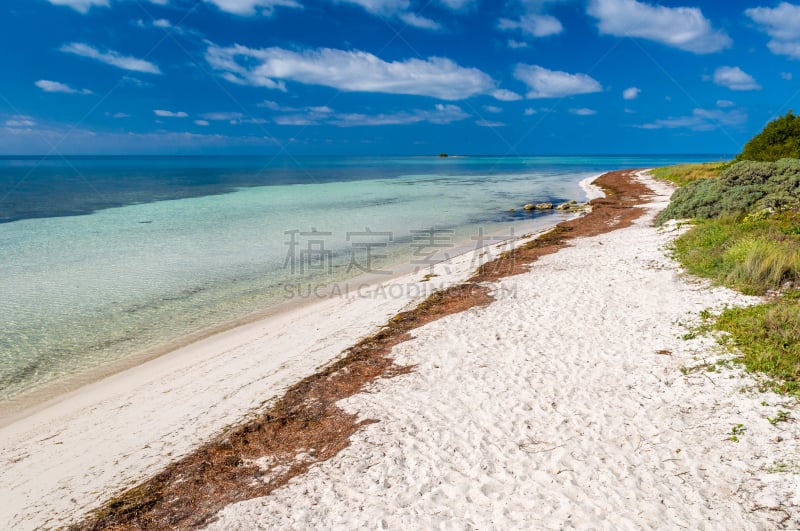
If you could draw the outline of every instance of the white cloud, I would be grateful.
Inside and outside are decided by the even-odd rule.
[[[130,117],[130,115],[126,113],[121,112],[117,112],[112,114],[110,113],[105,113],[106,116],[109,116],[116,119],[126,118]]]
[[[673,129],[684,128],[699,131],[705,131],[712,130],[720,126],[729,127],[735,127],[744,124],[747,120],[747,114],[738,109],[727,111],[717,109],[709,110],[697,108],[693,110],[692,114],[688,116],[676,117],[667,118],[644,124],[635,126],[644,129]]]
[[[503,101],[517,101],[522,99],[522,96],[512,91],[507,90],[503,89],[498,89],[491,92],[490,95],[496,99]]]
[[[498,28],[502,30],[520,30],[525,34],[535,37],[544,37],[559,34],[563,32],[563,27],[560,21],[556,18],[550,15],[534,14],[523,15],[519,20],[513,20],[505,18],[501,18],[498,24]]]
[[[194,123],[199,126],[209,126],[209,121],[205,120],[197,119],[199,120],[195,120]]]
[[[503,109],[499,107],[490,105],[486,105],[482,108],[487,112],[496,114],[504,112],[503,111]]]
[[[238,120],[244,117],[243,113],[234,112],[213,112],[211,113],[206,113],[201,115],[201,117],[207,120],[216,121],[225,121]]]
[[[573,108],[568,111],[572,114],[580,116],[592,116],[597,114],[596,110],[588,108]]]
[[[637,98],[641,92],[640,88],[635,87],[631,87],[626,89],[623,91],[623,98],[626,100],[632,100]]]
[[[83,14],[87,13],[92,6],[100,6],[105,7],[109,6],[108,0],[48,0],[50,4],[70,7],[76,11]]]
[[[758,7],[745,10],[745,14],[760,26],[761,30],[767,33],[772,38],[768,43],[768,47],[774,54],[785,55],[795,58],[800,58],[800,7],[786,2],[781,2],[776,8]]]
[[[439,0],[439,4],[454,11],[463,11],[474,8],[477,4],[477,0]]]
[[[441,28],[440,24],[433,20],[422,16],[414,12],[411,8],[410,0],[338,0],[341,2],[357,5],[373,15],[385,18],[396,18],[411,26],[423,29],[436,30]],[[465,2],[453,2],[456,6]],[[442,2],[447,6],[448,2],[446,0]]]
[[[730,37],[723,31],[713,29],[710,21],[706,19],[699,8],[681,7],[670,8],[631,0],[590,0],[588,13],[598,19],[598,28],[601,33],[615,36],[643,38],[654,41],[683,50],[701,54],[716,52],[728,47],[732,44]]]
[[[537,110],[532,108],[526,108],[524,111],[524,115],[527,116],[531,116],[537,113]]]
[[[92,91],[87,89],[74,89],[66,84],[54,81],[46,80],[38,80],[33,84],[45,92],[56,92],[72,94],[92,94]]]
[[[713,76],[713,82],[718,85],[726,87],[732,90],[741,91],[758,90],[762,88],[754,79],[754,78],[742,70],[738,67],[723,66],[716,69]]]
[[[735,102],[728,100],[717,100],[716,103],[717,107],[723,108],[727,108],[735,106]]]
[[[602,87],[598,81],[583,73],[571,74],[566,72],[549,70],[540,66],[520,64],[515,69],[515,77],[526,84],[531,89],[526,96],[531,99],[540,98],[557,98],[574,95],[593,93],[602,91]]]
[[[395,125],[406,125],[426,122],[433,124],[447,124],[465,119],[470,116],[459,107],[451,104],[436,104],[432,110],[415,110],[371,115],[359,113],[337,113],[328,107],[307,107],[300,113],[274,117],[274,123],[281,125],[289,125],[300,126],[325,124],[343,127]]]
[[[476,121],[475,124],[481,127],[501,127],[506,126],[506,124],[502,122],[485,120],[481,119]]]
[[[204,0],[214,5],[224,12],[242,16],[251,16],[257,13],[266,16],[271,16],[277,6],[296,8],[302,8],[301,4],[293,0]]]
[[[176,112],[165,110],[158,109],[153,111],[155,115],[160,117],[179,118],[184,118],[189,117],[187,113],[182,111]]]
[[[425,60],[413,58],[402,61],[387,62],[372,54],[361,51],[324,48],[300,52],[279,48],[253,49],[242,46],[222,47],[211,44],[206,53],[206,59],[212,68],[222,73],[223,78],[236,84],[256,86],[285,91],[284,79],[306,84],[326,86],[349,92],[372,92],[429,96],[445,100],[458,100],[481,94],[489,94],[502,101],[514,97],[513,93],[496,89],[496,81],[478,69],[461,67],[449,59],[441,57],[431,57]]]
[[[518,49],[525,48],[529,46],[527,42],[510,39],[507,42],[509,48],[514,49]]]
[[[160,74],[161,72],[155,64],[145,60],[122,55],[116,51],[110,50],[102,52],[95,48],[84,43],[70,43],[61,47],[60,51],[96,60],[125,70],[155,74]]]
[[[9,127],[22,127],[26,128],[33,127],[37,124],[30,116],[24,115],[14,115],[5,121],[5,125]]]
[[[782,79],[785,80],[789,81],[793,79],[793,76],[791,72],[781,72],[781,74],[780,74]]]

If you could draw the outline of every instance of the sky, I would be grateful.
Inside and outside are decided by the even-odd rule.
[[[0,155],[178,154],[407,155],[447,153],[473,155],[659,154],[734,154],[770,120],[800,106],[800,4],[769,1],[501,0],[5,0],[0,9]]]

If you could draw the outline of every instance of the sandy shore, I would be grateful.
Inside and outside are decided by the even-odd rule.
[[[393,348],[398,364],[417,366],[412,373],[377,382],[340,405],[360,418],[379,420],[356,431],[349,447],[267,496],[229,505],[218,514],[212,529],[389,527],[394,528],[725,528],[752,529],[800,526],[800,431],[795,421],[772,426],[766,418],[790,407],[778,395],[739,392],[753,385],[752,378],[737,371],[681,371],[719,357],[709,339],[682,340],[685,327],[703,308],[752,303],[753,299],[684,278],[662,249],[676,233],[651,228],[652,217],[666,204],[671,189],[641,176],[657,193],[633,226],[596,237],[574,240],[569,248],[537,260],[529,273],[503,279],[492,286],[496,300],[491,305],[442,318],[414,331],[415,338]],[[476,268],[472,252],[436,267],[436,278],[421,284],[425,271],[396,279],[368,296],[323,300],[207,339],[84,388],[52,406],[0,430],[0,490],[7,494],[0,508],[0,528],[26,529],[67,523],[116,492],[148,477],[342,352],[402,310],[414,307],[430,290],[460,283]],[[737,444],[729,439],[733,425],[746,428]]]
[[[442,318],[415,331],[415,338],[394,348],[397,363],[417,366],[412,373],[375,383],[368,393],[357,394],[340,405],[361,418],[378,419],[355,434],[349,447],[266,497],[232,504],[220,512],[208,529],[351,529],[355,528],[438,529],[767,529],[800,527],[800,436],[797,421],[772,425],[767,419],[780,409],[798,411],[785,397],[753,391],[754,378],[735,369],[706,370],[701,364],[718,360],[720,353],[709,338],[682,339],[687,327],[702,309],[753,303],[754,299],[683,277],[664,249],[676,231],[652,228],[653,216],[666,205],[671,189],[642,175],[656,194],[633,226],[595,237],[574,240],[571,247],[536,261],[528,274],[507,278],[495,285],[497,300],[491,305]],[[741,425],[737,443],[731,440],[733,426]]]
[[[83,387],[34,410],[0,428],[0,490],[5,495],[0,507],[0,529],[31,529],[68,524],[109,497],[149,477],[253,411],[260,410],[291,385],[342,354],[344,350],[374,331],[399,312],[414,307],[433,292],[462,282],[484,261],[511,247],[529,240],[533,236],[495,245],[479,252],[466,252],[436,266],[379,283],[367,278],[337,284],[337,296],[326,297],[330,290],[298,285],[294,295],[307,300],[289,310],[212,336]],[[590,198],[602,194],[588,183],[594,178],[581,183]]]

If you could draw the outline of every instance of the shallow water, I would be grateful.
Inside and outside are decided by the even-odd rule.
[[[401,268],[422,268],[455,252],[456,245],[480,241],[481,235],[504,234],[556,222],[556,213],[524,213],[519,210],[523,203],[583,199],[578,181],[609,169],[662,165],[699,157],[433,158],[321,158],[291,159],[204,157],[79,157],[67,159],[7,158],[0,158],[0,280],[0,401],[223,323],[304,296],[299,286],[326,285],[370,271],[389,275]]]

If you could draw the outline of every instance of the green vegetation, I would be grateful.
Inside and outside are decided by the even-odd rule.
[[[754,161],[776,161],[783,158],[800,158],[800,117],[795,116],[791,110],[787,114],[770,122],[763,130],[746,144],[742,152],[736,157],[737,161],[747,160]]]
[[[729,286],[748,294],[761,295],[770,290],[778,290],[788,282],[800,282],[800,211],[790,210],[767,216],[722,216],[714,219],[698,221],[694,228],[677,239],[673,244],[676,257],[688,272],[714,280],[718,284]]]
[[[680,164],[679,165],[657,168],[652,171],[656,178],[669,181],[679,186],[683,186],[689,183],[697,180],[715,178],[719,176],[719,172],[731,165],[728,161],[723,163]]]
[[[741,423],[733,426],[731,430],[731,434],[729,439],[734,442],[739,442],[739,436],[744,434],[746,432],[746,428]]]
[[[730,334],[730,342],[743,353],[743,362],[749,370],[768,374],[779,379],[773,385],[776,391],[800,395],[800,307],[800,297],[795,292],[789,296],[784,296],[770,303],[743,308],[727,308],[716,321],[715,328]]]
[[[759,212],[766,209],[782,209],[800,206],[800,159],[782,159],[777,162],[761,162],[745,161],[739,162],[721,171],[717,178],[706,178],[690,182],[676,191],[668,208],[658,217],[657,222],[662,223],[669,219],[679,219],[690,218],[707,219],[714,218],[727,214],[735,214]]]
[[[726,332],[725,342],[742,354],[742,362],[748,370],[764,373],[775,379],[768,385],[778,391],[800,396],[800,159],[800,119],[790,112],[771,123],[747,144],[735,163],[683,165],[654,170],[656,176],[680,185],[668,207],[656,220],[660,224],[670,219],[694,219],[694,227],[673,242],[675,256],[688,272],[752,295],[778,294],[768,302],[745,308],[728,308],[705,328]],[[789,420],[788,413],[781,411],[769,421],[775,424]],[[743,429],[735,425],[730,439],[737,442]]]

